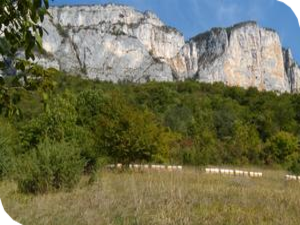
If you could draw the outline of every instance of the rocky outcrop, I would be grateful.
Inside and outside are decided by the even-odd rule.
[[[43,25],[49,33],[43,36],[43,45],[48,57],[39,57],[40,64],[57,68],[73,74],[79,74],[94,79],[117,82],[119,81],[144,82],[151,80],[162,81],[182,80],[188,78],[193,78],[203,82],[222,82],[231,86],[256,87],[260,90],[271,90],[281,92],[298,92],[300,88],[300,70],[293,58],[290,50],[283,49],[278,35],[275,31],[259,27],[255,22],[242,23],[229,28],[216,28],[192,38],[185,43],[183,35],[175,29],[164,25],[152,12],[141,13],[130,7],[111,4],[109,5],[62,7],[56,7],[49,9],[53,18],[47,18]]]
[[[155,15],[149,12],[141,13],[127,6],[106,5],[104,6],[56,7],[50,9],[51,19],[47,18],[43,24],[48,32],[43,39],[43,45],[45,50],[56,58],[59,69],[75,74],[87,75],[89,78],[116,82],[120,81],[145,82],[149,80],[166,81],[174,81],[173,73],[168,61],[177,54],[184,44],[184,37],[177,31],[164,25]]]
[[[290,89],[292,93],[300,93],[300,69],[298,65],[294,59],[293,58],[292,54],[291,49],[283,49],[284,67],[285,65],[286,76],[288,77],[289,81]]]
[[[186,72],[188,77],[192,76],[197,80],[210,83],[215,82],[223,82],[228,85],[233,86],[252,87],[256,87],[260,90],[273,90],[283,92],[291,92],[288,74],[285,70],[284,60],[279,36],[275,31],[259,27],[255,22],[247,22],[228,28],[215,28],[210,31],[192,38],[186,45],[181,53],[182,64],[186,69],[180,68],[175,71]]]

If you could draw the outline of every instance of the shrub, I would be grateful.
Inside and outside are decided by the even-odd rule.
[[[78,114],[78,120],[77,122],[79,125],[86,126],[92,129],[96,126],[96,118],[101,112],[101,110],[109,100],[109,99],[100,88],[100,90],[94,90],[90,89],[88,90],[83,91],[77,96],[76,103],[76,110]]]
[[[286,166],[288,171],[296,175],[300,175],[300,155],[299,153],[295,153],[291,155],[287,158]]]
[[[261,154],[261,146],[262,144],[259,138],[259,135],[256,129],[253,125],[244,123],[240,121],[235,121],[233,135],[227,142],[227,148],[226,152],[227,154],[227,158],[226,163],[238,165],[244,165],[249,163],[258,164]]]
[[[15,132],[10,124],[0,119],[0,181],[4,178],[9,176],[13,170],[14,166],[14,159],[15,157],[14,148],[17,142],[15,139]]]
[[[165,112],[165,125],[171,129],[171,130],[182,133],[182,134],[186,134],[188,133],[188,129],[191,124],[193,120],[193,115],[191,111],[188,107],[180,106],[176,106],[171,108]]]
[[[12,154],[10,150],[10,148],[4,147],[3,146],[3,139],[1,136],[0,141],[0,180],[8,176],[8,175],[12,169]]]
[[[63,27],[59,24],[55,24],[55,26],[59,34],[64,38],[68,38],[69,36],[68,31]]]
[[[52,140],[59,141],[66,139],[71,139],[76,131],[76,127],[77,113],[74,105],[72,101],[72,96],[64,96],[62,97],[58,97],[51,99],[51,101],[48,105],[46,111],[30,121],[23,126],[20,133],[21,142],[25,150],[35,147],[42,141],[46,138],[48,138]]]
[[[26,193],[44,193],[55,190],[62,189],[71,189],[77,184],[83,171],[84,163],[80,156],[80,152],[78,148],[71,144],[64,142],[54,142],[46,140],[39,144],[37,148],[27,153],[19,159],[18,166],[18,173],[16,178],[18,183],[19,191]]]
[[[299,149],[298,144],[299,141],[297,137],[292,134],[285,132],[282,131],[277,133],[277,134],[273,136],[267,141],[266,146],[263,153],[264,154],[264,158],[266,163],[269,164],[275,163],[282,164],[286,161],[289,156],[293,154],[298,152]]]

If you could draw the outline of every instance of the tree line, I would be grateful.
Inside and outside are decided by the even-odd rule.
[[[126,165],[133,163],[169,163],[189,165],[253,165],[279,167],[299,173],[300,95],[281,94],[270,92],[260,92],[255,88],[244,89],[239,87],[227,87],[221,83],[207,84],[189,80],[184,82],[166,83],[151,82],[144,84],[121,83],[117,84],[83,79],[79,77],[66,75],[58,71],[54,73],[50,83],[46,78],[30,90],[14,89],[14,106],[20,113],[12,117],[8,117],[6,105],[0,105],[1,116],[0,139],[0,178],[16,179],[21,191],[39,193],[64,188],[71,188],[76,184],[83,173],[92,175],[102,166],[108,163],[122,163]],[[13,87],[18,86],[15,78],[7,78],[6,84]]]

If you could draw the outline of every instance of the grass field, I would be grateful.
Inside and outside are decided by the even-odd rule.
[[[83,225],[114,224],[118,225],[151,224],[155,225],[182,224],[253,224],[257,225],[268,224],[288,225],[300,223],[300,182],[285,182],[284,177],[284,171],[274,171],[264,170],[264,178],[232,177],[206,174],[200,169],[190,168],[180,172],[151,172],[137,173],[125,172],[121,173],[105,171],[100,173],[97,181],[93,185],[88,185],[88,178],[83,178],[79,186],[71,192],[61,192],[38,196],[24,195],[16,192],[16,184],[8,182],[0,182],[0,197],[7,212],[15,219],[25,225]]]

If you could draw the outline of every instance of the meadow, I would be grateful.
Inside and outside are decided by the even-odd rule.
[[[118,225],[147,224],[164,225],[173,224],[252,224],[299,224],[300,194],[300,183],[296,181],[285,181],[284,176],[286,172],[282,170],[261,170],[265,176],[261,178],[237,177],[206,174],[200,167],[185,167],[183,171],[169,172],[135,172],[125,171],[121,172],[102,170],[97,173],[97,179],[93,184],[89,184],[89,177],[83,176],[78,186],[71,191],[52,192],[41,195],[29,195],[23,194],[17,190],[17,186],[14,182],[4,181],[0,182],[0,197],[7,212],[16,220],[25,225],[72,225],[114,224]]]

